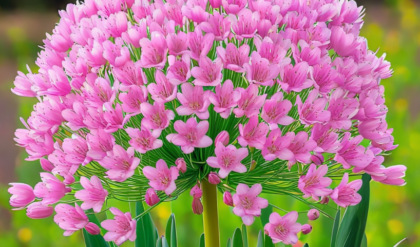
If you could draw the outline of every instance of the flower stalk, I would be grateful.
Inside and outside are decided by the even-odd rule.
[[[209,183],[207,180],[202,180],[203,202],[203,209],[204,207],[203,215],[203,219],[205,242],[205,246],[220,247],[219,226],[218,216],[217,197],[217,186]]]

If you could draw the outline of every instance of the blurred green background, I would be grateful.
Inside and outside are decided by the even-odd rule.
[[[365,24],[361,34],[368,39],[370,50],[378,50],[379,54],[386,53],[394,71],[394,76],[381,82],[386,87],[386,98],[389,109],[388,123],[394,130],[395,142],[400,145],[391,155],[386,157],[386,165],[404,164],[409,168],[406,177],[407,185],[403,187],[388,186],[376,183],[371,184],[371,202],[366,232],[369,246],[374,247],[392,246],[402,239],[408,239],[399,246],[420,246],[420,178],[420,131],[420,3],[410,0],[363,1],[359,0],[357,4],[366,6]],[[28,118],[35,100],[15,96],[10,91],[17,70],[26,71],[26,63],[35,70],[34,61],[47,31],[50,33],[58,19],[57,9],[65,8],[66,1],[48,0],[0,0],[0,167],[0,246],[15,247],[49,247],[84,246],[82,234],[78,232],[69,237],[62,237],[63,232],[51,219],[33,220],[27,218],[24,211],[11,211],[8,202],[7,183],[18,181],[34,185],[38,182],[41,169],[38,162],[30,162],[24,161],[26,154],[24,150],[15,146],[13,140],[14,129],[21,126],[19,117]],[[191,197],[186,194],[174,202],[162,204],[154,210],[152,214],[160,233],[164,233],[164,227],[171,212],[175,213],[177,222],[179,246],[198,246],[199,237],[203,230],[201,216],[194,215],[191,211]],[[329,246],[332,224],[332,220],[322,217],[313,223],[313,232],[306,236],[300,236],[299,246],[306,242],[315,247]],[[222,247],[233,233],[234,229],[241,226],[241,219],[235,216],[227,206],[220,204],[220,221]],[[287,197],[277,196],[267,196],[273,204],[286,209],[307,210],[306,206]],[[259,220],[249,228],[252,247],[255,246],[258,231],[263,229]],[[134,205],[118,204],[126,212]],[[333,216],[335,210],[332,205],[324,208]],[[121,245],[125,247],[135,246],[130,242]],[[302,214],[301,224],[306,221]]]

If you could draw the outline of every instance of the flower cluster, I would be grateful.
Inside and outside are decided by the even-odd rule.
[[[34,187],[23,184],[12,184],[10,205],[26,210],[30,218],[44,218],[56,213],[54,220],[69,235],[83,227],[92,234],[99,234],[99,227],[88,220],[84,210],[102,211],[105,200],[141,200],[152,206],[191,189],[193,212],[199,214],[203,213],[201,181],[206,180],[225,191],[225,203],[234,207],[233,211],[249,226],[269,203],[258,194],[291,192],[302,195],[309,203],[326,202],[329,198],[341,207],[359,204],[361,197],[357,192],[362,184],[361,180],[349,181],[349,174],[370,174],[374,180],[384,184],[404,185],[405,166],[383,167],[384,154],[398,147],[393,143],[392,130],[387,127],[384,88],[379,82],[393,75],[388,61],[368,49],[367,40],[358,35],[363,23],[363,9],[351,0],[282,1],[274,0],[86,0],[59,12],[61,18],[51,35],[47,35],[36,63],[39,67],[38,72],[18,73],[12,91],[19,96],[39,98],[31,115],[23,124],[26,128],[17,130],[15,141],[28,152],[28,160],[39,160],[45,172],[41,173],[41,182]],[[264,230],[275,242],[296,243],[296,232],[310,233],[311,226],[296,224],[297,213],[292,211],[283,217],[274,212]],[[108,232],[105,239],[118,245],[127,240],[134,241],[136,222],[129,214],[110,208],[116,219],[100,223]],[[83,204],[74,206],[59,202],[70,192]],[[339,186],[332,181],[338,177],[343,177]]]

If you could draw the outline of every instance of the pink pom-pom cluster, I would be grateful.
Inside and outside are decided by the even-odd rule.
[[[69,4],[66,11],[60,11],[61,20],[47,37],[37,60],[39,72],[19,73],[12,91],[19,96],[39,98],[31,115],[23,124],[27,127],[16,131],[16,142],[28,152],[28,160],[39,160],[45,172],[41,173],[42,181],[33,188],[23,184],[12,184],[10,204],[15,207],[26,208],[29,218],[43,218],[52,215],[54,206],[57,214],[54,219],[67,235],[84,228],[94,235],[99,233],[98,226],[90,222],[83,210],[101,211],[105,200],[116,198],[123,200],[143,199],[151,206],[191,188],[193,213],[202,214],[200,180],[221,185],[226,204],[234,207],[233,211],[249,226],[269,202],[257,196],[262,192],[281,193],[283,181],[278,177],[266,174],[284,174],[302,196],[324,204],[329,199],[343,207],[359,204],[361,197],[357,192],[362,184],[361,180],[349,181],[349,173],[366,173],[382,184],[403,185],[405,166],[383,167],[383,154],[394,149],[392,130],[387,127],[384,88],[379,82],[393,74],[388,61],[368,49],[367,40],[359,35],[364,10],[353,1],[339,0],[208,0],[87,0],[81,4]],[[312,227],[296,223],[298,213],[293,211],[283,217],[274,212],[264,230],[276,242],[297,243],[297,232],[309,233]],[[129,214],[110,208],[116,219],[102,222],[104,228],[110,230],[104,238],[118,245],[127,240],[134,241],[136,222]],[[84,203],[80,205],[57,204],[70,191]],[[342,182],[333,189],[330,174],[342,175]],[[266,191],[264,182],[270,182],[270,189]],[[230,188],[236,188],[236,194],[230,195]]]

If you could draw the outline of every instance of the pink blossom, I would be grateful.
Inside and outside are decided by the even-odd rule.
[[[359,144],[363,140],[362,136],[357,136],[350,139],[351,134],[348,132],[344,134],[344,135],[341,141],[340,149],[338,150],[334,160],[342,164],[345,169],[349,169],[352,166],[363,168],[369,165],[373,159],[374,155],[371,149],[367,149]]]
[[[288,148],[294,138],[294,135],[290,133],[290,132],[283,136],[281,130],[278,128],[271,131],[266,140],[264,146],[261,151],[261,153],[265,160],[271,161],[277,158],[283,160],[288,160],[292,159],[294,155]]]
[[[308,224],[303,224],[301,230],[302,234],[309,234],[312,230],[312,226]]]
[[[227,14],[231,14],[235,15],[241,11],[243,9],[244,9],[247,3],[247,1],[245,0],[222,0],[223,9],[224,9]]]
[[[202,193],[203,193],[199,186],[197,185],[196,185],[191,189],[190,194],[191,196],[197,199],[200,199],[202,197]]]
[[[225,50],[222,46],[218,46],[216,49],[217,54],[221,59],[224,65],[224,68],[240,73],[246,72],[245,71],[244,64],[248,64],[249,60],[250,60],[249,55],[250,47],[246,44],[243,45],[238,48],[232,43],[228,43]]]
[[[263,105],[267,95],[266,94],[260,95],[258,95],[258,85],[252,84],[250,85],[249,85],[247,89],[240,88],[236,89],[241,93],[241,97],[239,101],[238,102],[238,108],[235,108],[233,111],[236,116],[237,117],[241,117],[245,115],[245,116],[249,118],[255,115],[259,114],[259,110]]]
[[[158,129],[162,130],[169,126],[169,121],[173,120],[175,116],[175,114],[170,110],[165,110],[165,105],[161,103],[156,102],[152,105],[150,105],[150,104],[146,102],[142,104],[141,110],[144,117],[142,120],[141,124],[146,126],[146,128],[156,130],[154,129]]]
[[[207,21],[201,23],[200,26],[202,30],[203,31],[207,33],[212,33],[214,34],[214,38],[216,41],[220,41],[225,40],[228,36],[230,32],[231,26],[231,22],[229,18],[224,18],[219,12],[215,12],[211,15],[210,13],[208,16]],[[213,2],[215,1],[210,1],[210,5]],[[220,2],[222,1],[218,0],[216,0]]]
[[[253,38],[257,30],[258,23],[260,22],[260,16],[258,12],[252,12],[252,11],[248,9],[244,9],[238,12],[237,14],[238,18],[236,18],[236,16],[231,17],[232,29],[236,35],[236,39],[241,40],[245,38]]]
[[[256,38],[254,39],[254,43],[257,49],[258,53],[263,58],[267,59],[271,63],[279,65],[285,65],[290,63],[290,58],[286,57],[287,52],[291,46],[291,42],[289,39],[285,39],[281,34],[273,33],[268,37],[264,37],[263,40]]]
[[[298,111],[300,118],[301,123],[307,125],[311,125],[317,123],[325,123],[329,121],[331,116],[331,113],[325,109],[328,102],[326,98],[321,97],[317,98],[318,94],[318,90],[313,89],[303,104],[299,95],[297,96],[296,103],[298,107]]]
[[[52,133],[49,131],[38,136],[34,136],[30,130],[26,129],[17,129],[15,133],[16,138],[14,138],[18,145],[25,148],[27,153],[29,154],[29,157],[25,159],[30,161],[39,159],[47,155],[51,154],[54,150],[54,142],[52,137]]]
[[[231,193],[229,191],[225,191],[223,195],[223,202],[227,205],[232,207],[234,206],[233,203],[233,199]]]
[[[40,159],[40,164],[43,170],[49,172],[50,172],[54,169],[54,165],[49,161],[46,159]]]
[[[54,222],[61,228],[65,231],[63,236],[70,236],[75,232],[84,228],[91,234],[96,235],[100,233],[99,227],[95,223],[90,222],[84,211],[75,202],[75,208],[67,204],[58,204],[55,208],[56,213],[57,213],[54,217]]]
[[[327,165],[322,165],[317,168],[315,164],[311,164],[306,174],[299,178],[298,188],[304,193],[305,198],[312,196],[313,199],[318,201],[319,197],[326,196],[331,194],[332,190],[327,188],[332,182],[331,178],[323,177],[327,174],[328,169]]]
[[[304,40],[300,40],[297,45],[294,44],[292,45],[293,57],[296,62],[303,62],[301,61],[307,62],[309,66],[313,66],[319,64],[322,58],[321,51],[321,49],[317,46],[311,43],[309,44],[305,41]]]
[[[188,0],[185,5],[183,5],[181,9],[184,16],[194,22],[199,24],[206,20],[209,14],[209,13],[206,12],[206,9],[207,1],[193,0]]]
[[[191,61],[190,60],[190,56],[186,53],[182,55],[181,60],[177,60],[175,56],[170,56],[168,57],[169,67],[167,73],[167,77],[170,83],[174,85],[178,85],[187,81],[191,76],[190,65]]]
[[[88,149],[88,145],[86,141],[86,140],[81,137],[77,136],[74,136],[74,139],[70,138],[66,138],[62,144],[63,150],[66,154],[66,158],[65,156],[66,161],[72,164],[77,164],[77,165],[81,164],[84,165],[88,164],[91,160],[92,159],[87,156]]]
[[[178,170],[183,173],[185,173],[187,169],[186,163],[184,159],[185,158],[179,158],[175,161],[175,165],[176,165]]]
[[[19,71],[14,81],[15,88],[12,89],[12,92],[17,95],[19,96],[28,97],[34,97],[38,94],[32,90],[32,85],[33,85],[32,81],[28,78],[28,76],[23,73]]]
[[[121,34],[121,36],[125,42],[130,44],[134,47],[136,48],[140,48],[140,40],[143,38],[147,38],[147,29],[146,22],[144,21],[140,21],[138,25],[134,25],[130,22],[128,22],[128,26],[127,31]]]
[[[177,146],[181,146],[182,151],[186,154],[188,154],[194,151],[194,148],[204,148],[210,146],[212,142],[211,138],[204,134],[208,132],[209,125],[208,121],[202,121],[198,123],[195,118],[189,118],[186,123],[180,120],[176,121],[174,124],[174,128],[179,134],[170,134],[166,136],[167,140]]]
[[[278,128],[278,124],[283,125],[287,125],[291,124],[294,120],[293,118],[287,115],[293,106],[289,100],[284,100],[282,92],[278,92],[273,95],[270,99],[265,101],[261,114],[261,118],[266,121],[269,125],[270,129],[273,130]]]
[[[182,32],[174,33],[170,33],[166,38],[167,43],[169,50],[169,54],[172,55],[176,56],[181,55],[187,51],[188,49],[188,39],[187,34],[181,31]]]
[[[346,92],[341,89],[336,89],[332,94],[329,102],[328,111],[331,112],[331,117],[328,123],[330,126],[336,129],[349,129],[351,126],[351,118],[358,112],[359,102],[354,98],[350,98],[346,97]]]
[[[125,12],[120,11],[120,12],[113,14],[111,14],[108,18],[104,20],[104,26],[107,31],[114,37],[117,38],[117,37],[121,37],[122,33],[126,32],[128,27],[127,22],[127,17]]]
[[[160,200],[155,191],[153,188],[148,188],[145,195],[145,199],[146,203],[150,206],[153,206],[159,202],[160,202]]]
[[[13,186],[8,189],[8,192],[12,195],[10,198],[9,202],[11,206],[15,207],[20,208],[24,207],[36,199],[32,187],[26,184],[20,183],[12,183],[9,185]]]
[[[147,84],[147,80],[146,76],[142,70],[140,61],[135,62],[135,63],[130,60],[121,67],[114,67],[112,70],[117,80],[123,84],[119,86],[123,91],[127,91],[128,90],[125,90],[130,88],[129,86],[135,85],[140,86]]]
[[[257,196],[262,192],[262,188],[261,184],[255,184],[250,188],[245,184],[239,183],[236,190],[237,193],[233,195],[233,202],[234,206],[233,213],[242,218],[244,224],[250,226],[254,221],[254,216],[259,217],[261,214],[261,209],[268,207],[268,201],[265,199]]]
[[[116,104],[115,108],[113,108],[111,103],[105,103],[103,106],[105,110],[103,116],[104,120],[108,123],[107,124],[104,130],[109,133],[113,133],[117,131],[119,129],[123,129],[124,125],[128,120],[130,117],[130,115],[123,116],[122,106],[120,104]]]
[[[174,100],[176,97],[177,91],[177,87],[170,83],[168,79],[162,71],[158,70],[156,70],[155,76],[156,84],[154,83],[148,84],[147,88],[151,95],[154,100],[160,103],[165,103]]]
[[[391,135],[393,129],[388,130],[386,121],[383,119],[377,118],[379,119],[371,119],[365,120],[360,123],[358,127],[359,133],[366,139],[370,140],[374,140],[378,143],[388,143],[393,141],[393,139]]]
[[[320,214],[318,210],[316,209],[311,209],[309,210],[307,215],[309,220],[313,221],[319,218]]]
[[[133,86],[128,87],[128,92],[126,93],[121,93],[119,94],[119,98],[122,103],[122,108],[124,112],[129,113],[132,115],[136,115],[141,113],[141,104],[147,101],[148,99],[148,93],[146,87],[133,85]]]
[[[246,77],[249,82],[266,86],[271,86],[274,84],[273,81],[280,73],[280,67],[275,64],[271,64],[266,58],[262,58],[260,54],[254,51],[251,56],[251,64],[247,63],[243,65],[246,71]]]
[[[319,92],[323,95],[330,92],[334,88],[338,87],[337,81],[339,80],[338,77],[339,75],[337,71],[333,69],[331,63],[321,63],[313,66],[312,78],[315,83],[314,82],[314,87],[319,90]]]
[[[122,147],[118,145],[115,145],[112,151],[109,151],[107,156],[102,159],[99,163],[105,168],[109,170],[106,173],[108,178],[114,181],[122,182],[131,177],[140,163],[140,159],[134,156],[134,148],[130,147],[126,150]]]
[[[198,118],[203,119],[209,119],[209,114],[208,107],[210,103],[209,98],[208,100],[210,91],[203,91],[203,87],[199,86],[194,86],[188,83],[185,83],[181,85],[182,93],[177,94],[178,99],[182,105],[176,109],[177,113],[182,116],[196,114]]]
[[[333,26],[331,29],[331,46],[336,52],[339,56],[344,57],[352,55],[357,51],[355,50],[359,47],[359,43],[356,36],[354,34],[350,33],[346,33],[344,29],[341,27],[337,26]]]
[[[316,146],[316,142],[310,139],[308,141],[308,133],[303,131],[301,131],[296,134],[296,136],[293,132],[289,132],[293,135],[295,135],[294,139],[290,145],[289,145],[288,149],[294,154],[292,158],[290,159],[288,164],[289,168],[298,161],[299,162],[307,164],[311,162],[310,158],[311,156],[310,152],[314,150]]]
[[[86,105],[92,107],[102,107],[104,103],[110,102],[114,102],[116,92],[111,86],[109,80],[99,77],[94,74],[88,74],[86,80],[86,81],[83,85],[82,91],[86,101]]]
[[[86,139],[89,150],[87,153],[87,157],[88,157],[94,160],[98,161],[105,157],[107,153],[108,152],[112,150],[114,145],[115,145],[115,139],[113,135],[109,133],[108,133],[101,129],[96,129],[98,130],[92,130],[88,135],[87,133]]]
[[[176,188],[175,180],[179,177],[179,170],[173,166],[169,168],[164,160],[161,159],[156,162],[156,168],[149,166],[144,166],[143,171],[144,176],[150,180],[149,185],[154,189],[160,191],[164,191],[168,195],[174,192]]]
[[[361,188],[362,184],[362,180],[358,179],[348,183],[349,177],[348,173],[345,173],[341,182],[338,187],[335,188],[330,196],[333,201],[339,206],[344,207],[356,205],[361,201],[362,197],[356,192]]]
[[[353,118],[360,120],[364,120],[374,118],[381,118],[387,114],[388,108],[384,105],[385,101],[384,96],[384,90],[385,90],[383,86],[379,86],[365,90],[363,90],[359,95],[359,101],[360,103],[359,110]]]
[[[239,125],[239,130],[240,136],[238,137],[238,141],[240,145],[244,147],[248,146],[257,148],[258,149],[262,149],[264,146],[266,139],[267,134],[269,130],[269,127],[264,123],[263,122],[259,123],[258,116],[254,116],[249,119],[248,123],[244,125],[240,124]]]
[[[207,55],[211,48],[213,44],[214,38],[214,34],[212,33],[208,33],[203,36],[200,26],[196,27],[194,32],[188,32],[187,37],[188,35],[188,47],[190,51],[189,54],[191,58],[198,61],[203,57],[207,56]]]
[[[222,71],[223,64],[220,59],[221,58],[217,58],[214,62],[209,58],[206,56],[201,56],[199,60],[199,67],[194,67],[191,71],[192,75],[195,79],[193,83],[197,86],[216,86],[220,84],[221,83],[222,75],[221,71]]]
[[[109,219],[101,222],[101,226],[108,231],[104,236],[105,241],[114,241],[116,245],[120,245],[129,240],[133,242],[136,240],[136,231],[137,221],[131,217],[131,215],[129,212],[125,213],[121,212],[118,208],[113,207],[109,209],[113,215],[114,213],[114,220]]]
[[[199,215],[201,215],[202,214],[204,209],[203,206],[202,201],[201,203],[200,199],[194,197],[193,200],[192,205],[193,213]]]
[[[167,58],[168,49],[165,37],[161,33],[157,32],[152,32],[151,36],[151,40],[144,38],[140,40],[140,44],[142,49],[141,59],[143,68],[150,68],[155,67],[161,70],[165,66]]]
[[[309,65],[305,62],[301,62],[294,65],[290,64],[285,66],[280,72],[281,77],[282,79],[279,83],[284,91],[288,93],[292,92],[292,91],[296,92],[300,92],[304,89],[311,87],[313,85],[313,81],[308,78]]]
[[[103,43],[103,47],[104,51],[103,56],[106,60],[108,60],[111,65],[116,67],[120,67],[124,66],[126,62],[130,61],[130,53],[127,47],[123,46],[123,42],[121,38],[117,38],[115,42],[115,44],[108,40],[107,40]]]
[[[296,244],[298,240],[297,233],[301,231],[301,224],[296,223],[298,217],[298,213],[295,211],[291,211],[284,216],[280,216],[276,211],[272,213],[269,218],[269,222],[264,226],[264,230],[267,235],[272,239],[273,243],[277,243],[281,242],[285,244]]]
[[[75,195],[76,198],[83,201],[81,208],[84,210],[90,209],[92,208],[94,212],[99,213],[108,194],[108,191],[102,188],[101,180],[96,176],[92,176],[90,180],[85,177],[80,177],[80,182],[84,189],[76,192]]]
[[[224,85],[217,85],[215,89],[215,93],[210,93],[209,98],[210,101],[214,106],[213,110],[221,115],[222,118],[228,118],[231,112],[231,108],[235,107],[240,99],[241,98],[241,94],[239,90],[235,90],[233,84],[231,80],[227,80],[222,84]]]
[[[209,183],[216,185],[221,183],[221,179],[220,178],[217,174],[218,173],[212,172],[210,172],[208,176],[208,179]]]
[[[52,206],[48,206],[44,204],[41,202],[34,202],[28,206],[26,210],[26,214],[29,218],[34,219],[39,219],[46,218],[52,215],[54,211],[54,209]]]
[[[222,145],[227,146],[228,146],[230,141],[228,140],[230,139],[229,134],[227,131],[224,131],[220,132],[216,137],[214,142],[216,146],[217,144],[218,146],[219,141]]]
[[[160,135],[161,134],[161,130],[157,129],[158,130],[150,130],[142,126],[141,130],[133,128],[127,128],[126,131],[130,138],[129,144],[137,151],[143,154],[150,150],[158,149],[158,148],[162,147],[163,143],[161,140],[157,139]]]
[[[216,146],[215,151],[216,157],[209,157],[206,162],[211,167],[216,168],[220,168],[219,173],[219,177],[223,178],[227,177],[232,170],[239,173],[243,173],[247,171],[247,168],[240,162],[248,156],[248,148],[241,148],[237,149],[234,145],[230,145],[226,147],[220,143]]]
[[[324,156],[322,154],[318,154],[316,153],[312,155],[311,156],[311,160],[315,165],[319,166],[319,165],[323,164],[324,160]]]
[[[316,142],[317,146],[314,150],[314,151],[319,152],[336,153],[340,148],[340,143],[338,140],[338,135],[330,126],[326,125],[319,124],[315,124],[312,129],[311,136],[310,138]]]
[[[406,166],[402,165],[397,165],[384,168],[386,167],[381,167],[380,170],[381,174],[372,174],[372,179],[379,182],[384,184],[402,186],[406,184],[405,180],[402,178],[405,176],[405,172],[407,168]]]
[[[65,194],[71,191],[71,188],[66,187],[66,185],[53,175],[49,173],[46,173],[42,172],[41,174],[40,172],[41,180],[44,182],[39,182],[34,188],[34,195],[39,198],[43,199],[42,203],[46,205],[54,204],[55,203],[65,196]]]

